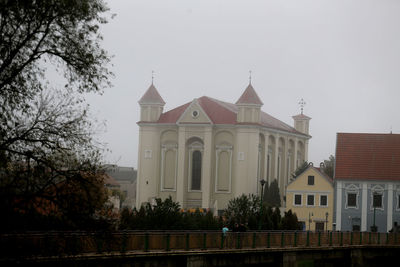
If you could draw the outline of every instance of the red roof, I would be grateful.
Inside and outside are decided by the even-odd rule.
[[[400,134],[378,134],[356,133],[338,133],[337,136],[336,155],[335,174],[335,179],[347,179],[370,180],[400,180]]]
[[[227,124],[234,125],[238,124],[237,119],[238,107],[234,104],[225,102],[205,96],[197,99],[198,103],[210,119],[213,124]],[[264,112],[261,112],[261,126],[293,133],[304,135],[304,134],[297,131],[292,127],[281,121]],[[170,123],[175,124],[188,107],[190,106],[191,102],[190,102],[176,108],[166,112],[161,115],[157,123]]]
[[[237,104],[250,104],[263,105],[263,103],[258,96],[258,95],[250,83],[236,103]]]
[[[160,104],[164,105],[165,103],[165,102],[162,98],[157,90],[153,84],[151,84],[151,85],[139,101],[140,104]]]

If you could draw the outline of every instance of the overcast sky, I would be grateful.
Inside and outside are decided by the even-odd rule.
[[[299,101],[302,97],[306,103],[303,113],[312,118],[310,125],[309,161],[317,164],[335,153],[336,132],[351,132],[400,133],[400,0],[355,1],[349,0],[242,0],[184,0],[180,1],[158,0],[109,0],[108,4],[115,18],[102,28],[104,40],[103,45],[113,56],[114,72],[113,88],[108,89],[102,96],[88,96],[92,112],[100,120],[106,121],[106,130],[98,137],[111,150],[105,157],[107,162],[125,166],[137,167],[139,106],[138,101],[151,84],[152,69],[154,73],[154,84],[166,103],[164,112],[204,95],[224,101],[235,103],[249,83],[249,70],[252,70],[252,84],[264,104],[261,110],[293,126],[292,116],[300,113]]]

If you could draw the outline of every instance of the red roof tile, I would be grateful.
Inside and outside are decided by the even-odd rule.
[[[377,134],[355,133],[338,133],[337,136],[336,155],[335,174],[335,179],[390,180],[400,180],[400,134]]]
[[[157,90],[153,84],[151,84],[151,85],[139,101],[140,104],[160,104],[164,105],[165,103],[164,101]]]
[[[210,119],[213,124],[221,124],[234,125],[238,124],[237,121],[237,115],[238,109],[236,105],[231,103],[224,102],[216,99],[204,96],[198,99],[198,103]],[[304,135],[304,134],[297,131],[292,127],[279,120],[264,112],[261,112],[261,126],[293,133]],[[190,102],[176,108],[166,112],[161,115],[157,123],[176,123],[180,117],[190,105],[192,103]],[[247,125],[249,123],[243,123]]]
[[[258,95],[250,83],[236,103],[237,104],[250,104],[263,105],[263,103],[258,96]]]

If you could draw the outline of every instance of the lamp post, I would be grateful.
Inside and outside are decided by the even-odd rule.
[[[260,206],[260,215],[259,226],[259,230],[261,230],[262,223],[263,207],[263,189],[266,182],[263,178],[262,180],[260,180],[261,187],[261,191]]]

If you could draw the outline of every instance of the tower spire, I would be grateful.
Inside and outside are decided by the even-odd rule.
[[[151,75],[151,83],[153,86],[154,80],[154,70],[152,70]]]

